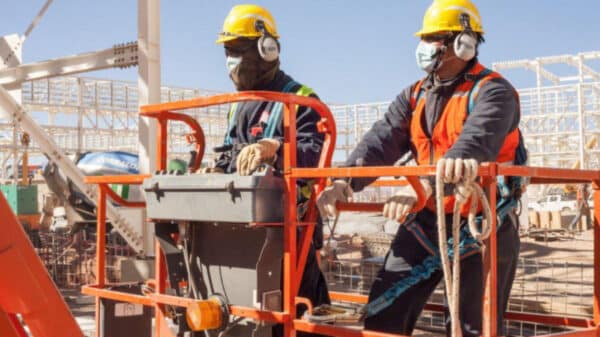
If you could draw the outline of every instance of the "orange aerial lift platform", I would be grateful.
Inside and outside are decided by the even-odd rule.
[[[83,292],[97,297],[96,305],[98,326],[101,298],[153,307],[155,311],[154,337],[176,336],[167,321],[179,313],[190,331],[224,331],[240,319],[255,322],[255,327],[271,324],[282,324],[285,337],[291,337],[302,331],[341,337],[391,337],[395,335],[341,326],[317,323],[297,316],[297,306],[304,306],[311,312],[313,307],[309,300],[297,296],[308,254],[317,215],[314,205],[314,198],[324,187],[328,177],[404,177],[415,189],[419,198],[415,211],[425,203],[423,189],[417,181],[420,176],[435,176],[436,167],[431,166],[330,168],[336,133],[334,118],[326,105],[316,99],[281,93],[249,91],[141,107],[141,115],[159,119],[157,165],[159,170],[166,169],[167,125],[169,120],[183,121],[193,129],[188,139],[196,143],[198,155],[191,168],[193,172],[200,166],[204,145],[202,130],[194,119],[184,114],[184,110],[245,101],[274,101],[283,104],[283,122],[284,128],[282,180],[284,184],[282,222],[254,222],[236,231],[276,228],[281,230],[281,294],[270,308],[258,299],[253,305],[237,303],[233,297],[221,296],[215,292],[192,297],[168,292],[168,288],[178,288],[168,264],[171,254],[157,238],[155,246],[155,278],[147,281],[144,293],[134,294],[111,290],[112,285],[105,282],[105,256],[104,245],[107,198],[126,207],[146,207],[144,202],[127,202],[112,192],[108,185],[113,183],[143,184],[152,177],[147,175],[87,177],[87,183],[99,184],[97,216],[97,283],[83,287]],[[25,336],[15,315],[20,314],[34,336],[81,336],[80,332],[59,294],[38,259],[4,200],[0,198],[0,213],[9,230],[0,235],[0,261],[4,274],[0,279],[0,328],[12,328],[11,336]],[[600,171],[572,170],[498,165],[494,163],[483,163],[478,170],[482,186],[486,189],[491,206],[496,203],[496,176],[529,176],[531,184],[564,183],[593,183],[595,204],[600,204]],[[594,211],[594,264],[593,319],[586,319],[508,312],[505,318],[538,323],[571,327],[575,330],[561,336],[600,336],[600,207]],[[317,168],[298,168],[296,164],[296,127],[295,112],[298,105],[312,108],[322,116],[317,128],[325,135],[322,154]],[[485,265],[484,328],[484,336],[497,336],[496,315],[496,254],[495,221],[492,221],[492,234],[486,243]],[[296,200],[298,179],[313,179],[314,183],[307,215],[299,221]],[[339,210],[347,211],[381,212],[382,203],[339,203]],[[332,300],[365,304],[368,299],[364,296],[352,293],[329,292]],[[177,219],[170,222],[150,217],[149,221],[159,226],[178,223],[180,230],[190,225],[190,221]],[[159,185],[144,187],[158,199],[166,195]],[[442,306],[428,305],[428,310],[443,311]],[[237,193],[235,186],[228,185],[226,190]],[[172,234],[174,242],[182,232]],[[492,220],[496,212],[492,206]],[[379,180],[380,185],[389,183]],[[205,228],[220,228],[214,225]]]
[[[220,301],[212,297],[199,299],[179,297],[165,294],[168,284],[164,253],[160,244],[156,243],[155,278],[152,282],[154,291],[143,295],[134,295],[108,290],[103,277],[98,277],[98,284],[85,286],[82,292],[99,297],[141,304],[155,308],[155,336],[166,337],[175,336],[167,327],[165,320],[169,315],[167,306],[184,308],[189,325],[198,330],[222,329],[230,316],[262,322],[269,322],[283,324],[285,337],[295,336],[296,332],[303,331],[341,337],[391,337],[395,335],[341,326],[316,323],[296,316],[298,305],[306,306],[309,312],[314,308],[309,300],[297,296],[299,286],[306,260],[316,218],[314,198],[325,186],[326,178],[337,177],[395,177],[402,176],[416,189],[419,199],[415,211],[424,205],[424,192],[416,180],[422,176],[435,176],[435,166],[397,167],[370,167],[330,168],[336,133],[334,118],[326,105],[316,99],[281,93],[250,91],[146,106],[141,107],[141,115],[159,119],[157,168],[164,171],[166,165],[167,123],[169,119],[184,120],[194,131],[191,137],[198,143],[203,144],[200,128],[195,121],[184,115],[184,110],[245,101],[274,101],[283,103],[284,140],[283,145],[283,178],[285,182],[285,203],[284,218],[281,223],[259,223],[249,224],[256,227],[267,226],[279,226],[283,228],[283,242],[282,305],[281,310],[262,310],[255,307]],[[479,173],[481,185],[486,189],[491,206],[496,203],[496,176],[517,176],[530,177],[530,184],[567,183],[592,183],[594,187],[594,199],[596,203],[600,202],[600,171],[559,169],[499,165],[495,163],[485,163],[480,166]],[[594,210],[594,319],[586,319],[535,314],[508,312],[506,318],[520,321],[570,327],[575,331],[560,334],[564,336],[600,336],[600,207]],[[298,105],[311,107],[322,116],[317,129],[325,135],[322,154],[317,168],[297,168],[296,163],[296,129],[295,112]],[[492,234],[486,243],[485,266],[484,325],[484,336],[497,336],[495,210],[492,206]],[[142,184],[149,176],[115,176],[111,177],[88,177],[87,182],[99,184],[101,191],[98,202],[98,238],[103,237],[105,218],[103,211],[107,196],[126,205],[110,192],[107,184],[114,183]],[[298,179],[315,179],[310,209],[306,218],[297,221],[296,195]],[[379,203],[338,203],[340,211],[380,212],[383,205]],[[330,292],[331,300],[363,304],[367,302],[367,296],[352,293]],[[98,274],[102,276],[103,254],[100,241],[98,247]],[[444,311],[441,305],[427,305],[426,310]],[[398,181],[387,181],[378,180],[377,185],[398,185]],[[192,170],[198,169],[199,156]],[[140,203],[131,206],[144,206]]]

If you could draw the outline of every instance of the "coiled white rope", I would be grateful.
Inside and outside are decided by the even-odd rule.
[[[451,181],[445,181],[447,161],[452,159],[440,159],[437,164],[436,171],[436,204],[438,223],[439,249],[444,278],[447,300],[451,321],[451,337],[462,337],[462,332],[459,313],[460,275],[460,240],[461,208],[470,198],[471,202],[468,217],[468,227],[471,235],[483,245],[483,240],[487,239],[491,233],[491,211],[489,203],[484,191],[476,182],[477,174],[477,167],[474,167],[474,174],[465,175],[456,183],[455,194],[455,203],[453,213],[452,233],[453,237],[453,263],[451,272],[446,230],[446,216],[444,208],[444,183]],[[482,204],[483,214],[482,228],[480,233],[476,221],[478,203]],[[462,165],[462,160],[457,159],[456,165]]]

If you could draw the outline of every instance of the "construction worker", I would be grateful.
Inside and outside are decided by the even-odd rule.
[[[416,50],[417,65],[428,75],[403,90],[391,104],[383,118],[375,123],[363,137],[346,162],[346,166],[391,166],[408,153],[412,153],[418,165],[434,165],[443,160],[445,167],[444,181],[457,183],[477,174],[478,164],[484,162],[510,162],[524,165],[526,154],[518,127],[520,116],[518,96],[512,85],[498,74],[485,68],[477,61],[478,47],[483,41],[484,31],[478,9],[470,0],[435,0],[424,14],[422,29],[415,34],[421,39]],[[384,205],[383,216],[396,220],[401,224],[386,256],[384,264],[372,286],[366,308],[365,329],[410,336],[425,304],[443,276],[439,263],[435,264],[434,257],[439,257],[437,224],[436,217],[437,211],[446,212],[446,223],[452,223],[453,197],[448,196],[443,199],[444,210],[436,210],[432,182],[422,177],[421,182],[429,198],[426,207],[417,213],[408,215],[416,200],[416,192],[409,186],[400,188]],[[519,178],[505,177],[504,183],[499,185],[497,212],[501,220],[497,234],[498,242],[498,329],[502,329],[502,322],[515,272],[520,243],[518,233],[518,221],[514,211],[520,191]],[[461,234],[465,250],[461,251],[460,296],[460,311],[462,334],[466,336],[482,336],[483,264],[481,250],[471,236]],[[360,191],[376,178],[335,179],[319,196],[317,203],[322,214],[332,218],[336,213],[335,202],[348,200],[353,191]]]
[[[280,49],[279,36],[274,19],[266,9],[256,5],[236,5],[231,9],[224,22],[222,31],[216,42],[224,45],[227,69],[230,77],[238,91],[255,90],[274,91],[318,98],[312,89],[295,81],[280,69],[279,53]],[[223,147],[217,150],[224,151],[216,163],[216,168],[228,173],[237,172],[241,175],[249,175],[264,164],[268,164],[279,170],[283,167],[282,145],[283,141],[283,124],[282,119],[283,107],[281,103],[258,101],[249,101],[233,104],[229,113],[228,128]],[[324,138],[317,130],[317,123],[320,119],[319,114],[311,108],[299,107],[297,113],[297,166],[302,167],[317,167]],[[309,298],[314,305],[330,303],[326,282],[320,270],[316,257],[315,249],[320,249],[322,245],[322,226],[316,227],[299,291],[299,296]],[[311,191],[309,183],[300,181],[298,191],[299,214],[303,214]]]

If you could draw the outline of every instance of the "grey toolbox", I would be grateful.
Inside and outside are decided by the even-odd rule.
[[[184,222],[189,226],[190,252],[192,275],[203,298],[216,293],[224,296],[228,303],[265,310],[282,311],[282,301],[283,227],[248,226],[252,223],[283,223],[285,179],[273,175],[268,169],[264,173],[251,176],[240,176],[236,174],[197,174],[191,175],[157,174],[145,180],[143,186],[146,198],[147,217],[153,220],[159,226]],[[257,325],[250,320],[242,320],[222,336],[229,337],[271,337],[272,325],[264,322]]]
[[[285,182],[283,178],[274,176],[270,170],[265,170],[264,173],[250,176],[240,176],[236,174],[200,174],[180,175],[168,174],[152,176],[144,181],[143,188],[146,198],[147,217],[151,219],[179,220],[211,222],[250,223],[262,222],[267,223],[283,223],[284,212]]]

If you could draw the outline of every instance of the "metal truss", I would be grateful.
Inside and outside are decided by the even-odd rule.
[[[89,151],[119,150],[138,153],[138,91],[136,82],[106,80],[80,77],[57,77],[47,79],[23,82],[22,87],[22,105],[35,120],[53,139],[64,152],[73,154]],[[214,158],[212,147],[221,144],[226,131],[228,106],[221,106],[208,109],[196,109],[189,112],[196,117],[204,128],[207,144],[207,160]],[[169,154],[173,157],[186,158],[190,149],[185,140],[185,134],[189,132],[183,124],[176,122],[170,125]],[[161,88],[162,102],[188,99],[217,93],[205,90],[169,87]],[[3,164],[8,160],[13,149],[21,150],[21,146],[12,140],[13,124],[4,120],[0,125],[0,152],[3,156]],[[43,154],[35,140],[29,147],[30,156],[34,156]]]
[[[600,136],[600,82],[580,83],[558,86],[519,90],[522,107],[521,126],[530,155],[531,164],[538,166],[561,167],[571,167],[577,162],[582,163],[584,168],[600,168],[600,162],[598,156],[600,149],[595,146],[590,149],[585,149],[585,144]]]
[[[19,84],[25,81],[73,74],[93,70],[98,70],[117,67],[124,68],[137,65],[138,58],[137,49],[137,42],[131,42],[115,45],[114,47],[99,51],[80,54],[57,59],[28,64],[21,65],[0,70],[0,85],[11,87]]]
[[[585,144],[600,136],[600,82],[596,71],[584,62],[600,58],[600,52],[589,52],[571,56],[546,57],[537,59],[495,63],[493,67],[500,71],[521,68],[534,71],[540,84],[544,84],[543,77],[551,81],[553,85],[519,89],[522,113],[520,125],[530,152],[530,165],[553,167],[572,167],[577,160],[586,168],[600,168],[600,149],[597,145],[585,150]],[[106,80],[83,77],[58,77],[49,79],[24,82],[22,86],[23,105],[66,152],[73,153],[88,151],[119,150],[137,152],[137,85],[133,82]],[[374,122],[382,118],[388,107],[388,102],[330,106],[337,122],[338,138],[334,161],[343,161]],[[207,109],[197,109],[189,112],[197,118],[205,130],[207,145],[206,161],[214,158],[212,147],[221,144],[226,129],[228,105]],[[171,156],[185,158],[189,149],[184,138],[187,131],[183,124],[172,123],[170,133],[169,152]],[[214,91],[188,88],[162,87],[161,92],[161,101],[165,102],[215,94]],[[11,123],[0,123],[0,152],[7,153],[17,145],[13,143]],[[576,76],[559,76],[544,67],[548,64],[553,65],[562,62],[580,73]],[[34,145],[32,149],[34,153],[39,149]]]
[[[536,77],[536,87],[519,90],[522,116],[520,125],[530,154],[530,164],[536,166],[559,167],[571,167],[579,165],[583,168],[600,168],[599,149],[596,143],[600,134],[600,71],[594,69],[600,59],[600,51],[595,51],[569,55],[542,57],[531,60],[508,61],[495,63],[492,69],[503,72],[513,69],[523,69],[533,71]],[[557,74],[560,67],[572,70],[572,74],[562,75]],[[552,85],[545,85],[549,80]],[[552,71],[552,66],[556,71]]]
[[[334,154],[333,161],[338,162],[344,161],[355,147],[362,137],[371,127],[374,122],[382,118],[389,106],[389,102],[380,102],[376,103],[345,105],[330,105],[330,109],[336,121],[337,135],[336,150]]]

